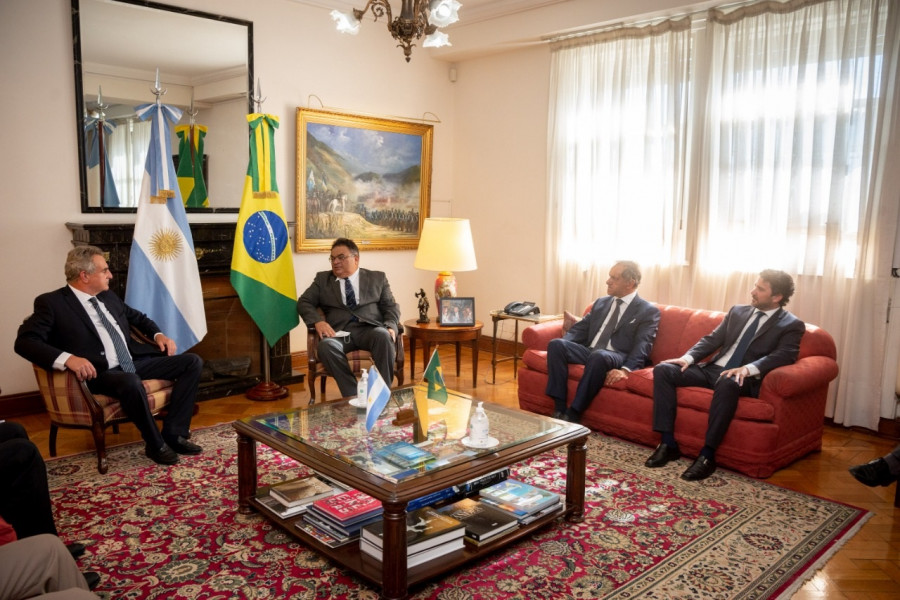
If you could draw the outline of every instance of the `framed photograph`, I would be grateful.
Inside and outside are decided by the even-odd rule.
[[[340,236],[352,239],[363,249],[417,249],[424,218],[429,217],[433,129],[432,125],[311,109],[297,108],[297,167],[296,171],[297,233],[295,237],[298,252],[329,251],[332,241]]]
[[[475,326],[475,309],[473,297],[442,297],[440,301],[439,316],[440,314],[440,326]]]

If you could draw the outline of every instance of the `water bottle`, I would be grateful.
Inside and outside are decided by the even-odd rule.
[[[368,386],[368,372],[365,370],[363,370],[361,376],[357,384],[357,394],[358,402],[363,403],[367,402],[367,398],[368,392],[367,388]]]
[[[483,408],[483,403],[479,401],[475,411],[470,421],[469,440],[474,444],[483,444],[487,442],[489,437],[489,420]]]

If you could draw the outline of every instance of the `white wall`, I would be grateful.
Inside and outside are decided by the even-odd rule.
[[[0,391],[4,395],[31,391],[37,388],[30,365],[12,351],[18,325],[32,310],[34,296],[64,285],[63,260],[71,245],[65,222],[133,222],[133,215],[83,215],[80,211],[70,7],[70,0],[3,0],[0,4],[0,73],[4,73],[0,96],[4,144],[0,145],[0,179],[4,181],[0,211],[0,236],[3,246],[0,270],[7,282],[3,287],[4,309],[0,324]],[[277,179],[288,220],[295,221],[296,108],[320,106],[313,94],[328,108],[373,115],[420,119],[425,112],[436,113],[442,122],[435,125],[433,161],[432,196],[436,214],[449,214],[452,201],[454,146],[454,94],[445,63],[431,59],[426,49],[414,48],[412,61],[407,64],[382,25],[367,24],[356,38],[335,33],[327,10],[284,0],[182,0],[173,4],[254,21],[254,71],[262,82],[265,111],[280,116],[282,125],[276,134]],[[403,315],[411,319],[417,315],[415,293],[421,286],[430,289],[435,274],[412,269],[414,251],[364,252],[361,265],[388,272]],[[298,291],[305,289],[316,271],[328,268],[323,253],[294,254]],[[305,332],[298,328],[292,335],[292,351],[305,350]],[[236,215],[217,217],[191,215],[191,221],[236,220]],[[234,174],[242,184],[247,165]]]

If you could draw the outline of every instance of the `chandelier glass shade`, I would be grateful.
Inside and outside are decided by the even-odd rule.
[[[438,29],[459,21],[458,12],[462,5],[456,0],[402,0],[400,16],[394,18],[389,0],[369,0],[363,9],[353,9],[352,14],[334,10],[330,13],[338,31],[355,35],[359,31],[361,19],[370,10],[376,22],[380,17],[386,17],[388,30],[403,50],[407,62],[411,61],[411,53],[414,42],[424,37],[422,47],[439,47],[451,45],[448,36]]]

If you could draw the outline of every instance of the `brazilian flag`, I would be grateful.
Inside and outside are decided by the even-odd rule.
[[[279,126],[279,119],[273,115],[253,113],[247,116],[250,127],[250,158],[236,230],[231,269],[231,282],[238,294],[245,309],[257,325],[271,347],[300,322],[296,307],[296,289],[288,229],[276,183],[274,147],[274,129]]]
[[[445,405],[448,400],[448,394],[443,377],[441,364],[437,348],[435,348],[426,368],[424,373],[424,377],[428,382],[427,398],[435,400]]]
[[[202,170],[202,163],[204,147],[204,141],[207,131],[206,126],[190,124],[192,125],[179,125],[175,127],[175,132],[179,139],[179,157],[176,175],[185,207],[209,207],[208,193]]]

